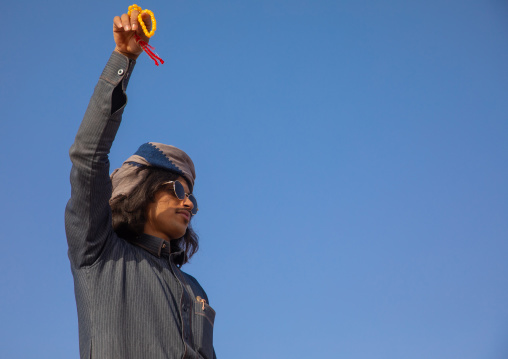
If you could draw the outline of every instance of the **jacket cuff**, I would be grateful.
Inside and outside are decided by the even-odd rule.
[[[122,81],[122,89],[125,91],[132,72],[137,61],[128,58],[128,57],[115,51],[113,51],[110,58],[107,63],[100,77],[102,79],[112,84],[116,87]]]

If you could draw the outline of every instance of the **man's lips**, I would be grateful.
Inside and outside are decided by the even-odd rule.
[[[182,211],[177,211],[177,213],[182,215],[185,216],[188,221],[190,221],[190,212],[186,210],[180,210]]]

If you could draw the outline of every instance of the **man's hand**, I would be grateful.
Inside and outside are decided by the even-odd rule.
[[[134,35],[136,34],[141,37],[142,40],[148,42],[149,40],[144,33],[142,28],[138,21],[138,11],[132,10],[130,18],[127,13],[120,16],[116,16],[113,20],[113,33],[116,46],[115,51],[121,53],[130,58],[135,60],[143,50],[136,41]],[[146,14],[142,14],[142,18],[149,32],[151,29],[151,20],[149,15],[145,13]]]

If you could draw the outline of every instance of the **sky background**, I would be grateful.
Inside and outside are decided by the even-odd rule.
[[[201,208],[193,224],[200,236],[200,250],[183,269],[199,279],[217,313],[214,334],[215,349],[220,359],[299,358],[403,359],[412,358],[508,359],[508,2],[504,0],[431,0],[423,1],[325,0],[152,1],[137,4],[154,11],[158,28],[151,42],[166,63],[158,68],[142,53],[128,86],[128,104],[110,158],[112,171],[146,141],[162,142],[182,148],[193,158],[197,171],[195,193]],[[113,17],[126,11],[130,3],[119,1],[2,1],[3,25],[0,90],[1,213],[0,250],[0,358],[78,358],[78,324],[64,228],[64,209],[70,194],[68,152],[100,73],[114,47],[111,30]]]

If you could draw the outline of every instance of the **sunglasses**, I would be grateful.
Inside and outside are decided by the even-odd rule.
[[[189,194],[185,193],[185,190],[181,182],[177,180],[173,181],[171,181],[163,183],[163,185],[167,185],[171,184],[175,196],[180,200],[185,200],[185,197],[188,197],[191,202],[192,202],[193,206],[191,213],[193,215],[197,214],[198,210],[198,206],[197,201],[193,194]]]

